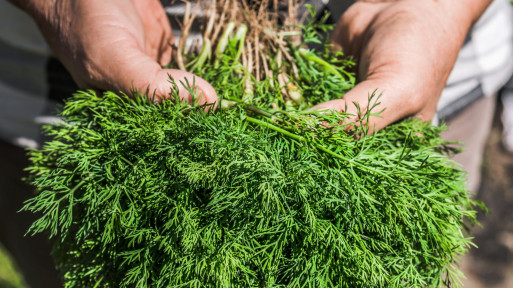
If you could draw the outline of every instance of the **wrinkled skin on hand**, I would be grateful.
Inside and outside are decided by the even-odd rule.
[[[36,21],[50,46],[69,71],[81,89],[85,88],[129,92],[134,88],[144,92],[148,89],[157,102],[168,97],[170,90],[169,76],[178,84],[186,78],[191,83],[195,81],[200,104],[217,102],[217,95],[212,86],[204,80],[190,73],[174,69],[161,69],[171,60],[172,50],[169,44],[174,42],[172,31],[163,7],[159,0],[76,0],[72,1],[60,0],[38,0],[27,3],[16,3],[27,11]],[[180,97],[191,102],[191,96],[185,89],[180,88]]]
[[[383,95],[380,99],[381,104],[376,110],[387,109],[378,117],[373,117],[370,124],[372,129],[380,129],[396,121],[409,116],[419,117],[423,120],[430,120],[435,114],[438,100],[444,88],[466,35],[473,22],[477,20],[491,1],[487,0],[454,1],[446,0],[414,1],[410,0],[394,1],[358,1],[347,10],[338,22],[332,36],[332,43],[347,55],[352,55],[357,59],[359,83],[340,100],[333,100],[316,106],[315,108],[343,111],[356,115],[356,109],[352,103],[357,101],[363,109],[367,106],[368,96],[375,92]]]

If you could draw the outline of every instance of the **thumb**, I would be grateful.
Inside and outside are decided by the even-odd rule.
[[[192,104],[193,96],[190,92],[194,93],[195,102],[200,105],[205,104],[213,104],[217,106],[218,97],[213,87],[205,80],[200,77],[188,72],[175,69],[162,69],[160,65],[153,59],[140,50],[138,46],[129,44],[116,51],[107,51],[103,53],[99,53],[101,58],[100,62],[104,65],[96,65],[103,68],[100,73],[106,81],[102,81],[98,88],[102,88],[108,90],[113,89],[128,93],[134,90],[142,92],[148,92],[148,97],[153,97],[154,101],[158,103],[165,99],[169,99],[174,88],[172,82],[173,80],[177,85],[179,98]],[[186,89],[185,84],[195,85],[191,89]]]
[[[348,122],[352,122],[357,121],[359,116],[363,116],[368,110],[372,108],[372,112],[380,114],[369,117],[369,123],[367,123],[371,132],[381,129],[407,116],[414,114],[417,109],[417,104],[412,103],[412,98],[402,89],[390,85],[390,81],[370,80],[366,80],[361,82],[343,96],[343,98],[329,101],[314,106],[313,109],[320,110],[328,110],[347,113],[349,116]]]
[[[173,89],[177,88],[180,100],[188,102],[195,105],[214,104],[214,109],[217,105],[218,99],[215,89],[204,79],[191,73],[185,71],[174,69],[158,69],[155,73],[153,78],[146,80],[147,83],[142,82],[138,83],[137,89],[143,92],[148,91],[148,97],[154,97],[155,102],[160,102],[165,99],[170,99],[172,93],[176,93]]]

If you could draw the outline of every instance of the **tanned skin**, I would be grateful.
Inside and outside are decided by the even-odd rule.
[[[71,74],[81,89],[87,88],[116,91],[130,92],[133,88],[144,92],[148,89],[151,95],[155,94],[156,101],[166,98],[170,92],[169,76],[179,83],[187,78],[190,83],[196,82],[197,96],[201,95],[200,104],[217,102],[217,95],[212,86],[204,80],[190,73],[174,69],[161,69],[171,60],[172,50],[170,45],[174,40],[170,24],[160,1],[156,0],[45,0],[9,0],[27,12],[36,22],[49,45]],[[190,101],[191,95],[184,89],[180,89],[180,97]]]
[[[368,102],[368,96],[374,92],[382,94],[380,109],[387,108],[380,116],[371,118],[371,128],[380,129],[396,121],[409,116],[418,117],[426,121],[432,119],[436,111],[437,104],[469,29],[480,17],[492,1],[488,0],[472,0],[464,1],[442,0],[383,0],[365,1],[357,1],[341,16],[332,35],[332,42],[347,55],[353,55],[356,59],[359,78],[360,82],[340,100],[333,100],[316,106],[315,108],[349,112],[354,115],[357,111],[352,102],[357,102],[364,108]]]

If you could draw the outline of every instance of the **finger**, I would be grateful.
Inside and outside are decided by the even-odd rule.
[[[337,50],[341,50],[347,55],[351,55],[358,59],[359,59],[361,53],[366,32],[378,13],[378,12],[391,3],[378,3],[356,2],[349,7],[338,21],[330,37],[331,44],[333,45],[333,49]],[[365,10],[365,14],[361,12]]]
[[[217,106],[218,99],[214,88],[205,80],[191,73],[185,71],[174,69],[163,69],[162,71],[158,72],[157,83],[161,83],[162,87],[161,90],[166,90],[170,91],[170,87],[172,86],[172,82],[176,83],[179,90],[179,95],[180,99],[196,105],[213,104],[215,109]],[[169,94],[160,98],[163,99],[169,98]]]
[[[145,53],[158,62],[161,66],[165,66],[170,62],[172,49],[170,45],[174,42],[174,39],[169,20],[160,1],[156,0],[133,0],[135,6],[140,15],[144,26],[145,34]]]
[[[203,79],[191,73],[183,71],[171,69],[162,69],[159,63],[143,52],[140,46],[126,41],[116,50],[110,49],[105,49],[98,54],[98,61],[103,65],[95,65],[99,69],[100,78],[107,79],[95,86],[108,90],[115,90],[128,92],[134,89],[143,92],[149,91],[151,97],[158,102],[164,99],[170,98],[170,94],[172,90],[172,85],[170,81],[171,76],[178,86],[180,99],[187,101],[192,103],[192,96],[181,83],[186,83],[195,84],[194,90],[198,104],[205,104],[205,103],[217,105],[217,94],[211,85]]]
[[[164,33],[163,37],[160,38],[157,58],[161,66],[166,66],[171,62],[173,50],[172,45],[174,45],[175,40],[174,37],[169,20],[163,9],[162,10],[163,17],[160,17],[159,20],[161,26],[165,27]]]
[[[330,110],[348,113],[349,117],[348,122],[358,121],[360,117],[364,115],[371,108],[373,109],[369,112],[375,113],[382,112],[377,115],[369,117],[369,123],[364,124],[368,124],[371,131],[379,130],[390,124],[408,116],[416,114],[420,112],[420,107],[419,103],[414,103],[416,98],[411,96],[399,87],[395,87],[386,81],[387,80],[370,80],[362,81],[351,90],[344,95],[343,99],[332,100],[312,107],[319,110]],[[428,120],[432,115],[426,115],[422,120]]]
[[[164,40],[164,38],[160,44],[160,47],[158,51],[157,60],[161,66],[166,66],[171,62],[173,53],[173,49],[171,45],[175,44],[174,43],[174,38],[171,34],[170,40]]]
[[[178,90],[178,95],[181,100],[195,105],[214,104],[214,109],[217,104],[217,95],[213,87],[206,81],[200,77],[188,72],[175,69],[161,69],[159,65],[155,66],[151,63],[147,63],[147,69],[141,69],[142,65],[138,65],[137,70],[130,70],[126,79],[135,79],[131,81],[132,88],[143,92],[148,91],[150,97],[154,97],[155,102],[159,102],[165,99],[171,99],[175,86]],[[122,90],[127,91],[126,85]]]

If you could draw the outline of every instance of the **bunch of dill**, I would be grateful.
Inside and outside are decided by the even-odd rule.
[[[354,77],[345,70],[353,62],[326,51],[307,51],[269,31],[256,31],[240,25],[234,37],[231,33],[236,25],[229,24],[218,40],[218,55],[213,58],[208,46],[188,64],[177,63],[205,78],[217,89],[223,109],[211,110],[178,101],[178,84],[194,95],[194,83],[170,83],[170,100],[155,106],[147,95],[134,92],[133,98],[112,91],[99,95],[92,91],[77,92],[66,104],[61,114],[65,123],[46,126],[46,134],[54,138],[39,150],[32,150],[30,172],[38,193],[24,209],[44,215],[30,228],[32,233],[48,232],[56,239],[55,258],[67,287],[432,287],[457,285],[461,273],[452,265],[471,243],[463,234],[464,221],[475,221],[475,213],[464,187],[464,174],[445,156],[451,148],[438,136],[442,129],[416,120],[405,120],[369,136],[367,124],[379,105],[379,97],[371,95],[367,108],[360,111],[355,123],[349,122],[345,113],[320,113],[304,109],[321,102],[337,98],[354,84]],[[247,35],[258,42],[279,40],[265,55],[268,67],[250,65],[250,53],[259,53],[245,41]],[[304,41],[318,41],[310,25],[303,28]]]

